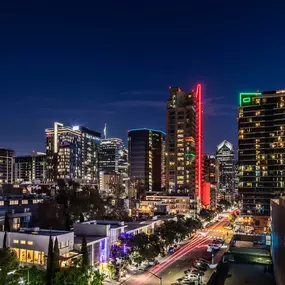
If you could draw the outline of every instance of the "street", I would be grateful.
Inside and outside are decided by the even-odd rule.
[[[157,275],[162,278],[162,284],[169,285],[175,282],[179,278],[184,276],[184,271],[189,269],[192,261],[198,258],[202,257],[211,260],[211,253],[207,252],[207,246],[215,237],[227,239],[227,242],[231,237],[231,231],[225,230],[224,226],[228,224],[228,220],[226,216],[222,219],[202,231],[198,233],[188,242],[176,252],[169,256],[164,259],[163,262],[157,265],[150,269],[150,272]],[[129,285],[155,285],[160,284],[159,278],[154,276],[149,273],[143,273],[145,274],[136,275],[128,279],[124,284]],[[223,249],[221,249],[219,253],[215,257],[215,261],[221,257]],[[206,271],[204,278],[206,279],[208,275]]]

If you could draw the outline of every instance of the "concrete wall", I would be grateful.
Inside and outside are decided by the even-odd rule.
[[[49,237],[49,235],[41,235],[24,233],[16,232],[11,232],[7,233],[7,246],[13,248],[19,248],[39,251],[43,251],[46,255],[48,253]],[[68,252],[73,249],[74,243],[74,234],[73,232],[69,232],[67,233],[61,234],[57,236],[52,237],[53,241],[55,242],[56,237],[57,237],[59,243],[62,243],[63,248],[60,248],[60,253],[63,254]],[[4,232],[0,232],[0,247],[2,248],[3,244]],[[27,244],[21,244],[20,241],[25,239],[26,243]],[[32,245],[28,245],[27,241],[32,241],[33,243]],[[14,243],[14,239],[19,241],[19,243]],[[68,246],[64,246],[66,241],[68,241]]]
[[[109,236],[110,226],[110,225],[91,224],[87,223],[78,223],[74,224],[74,234],[77,235],[96,236]]]
[[[284,201],[281,197],[280,206],[278,201],[271,201],[271,207],[272,229],[272,244],[271,249],[274,268],[274,272],[276,283],[277,285],[281,285],[285,284],[285,272],[284,268],[285,260],[285,222],[284,224],[285,216],[285,210]]]

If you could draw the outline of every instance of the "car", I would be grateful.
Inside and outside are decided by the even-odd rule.
[[[220,250],[220,247],[215,245],[209,245],[207,249],[207,252],[216,252]]]
[[[223,245],[225,241],[222,239],[217,238],[219,239],[214,239],[212,243],[215,244],[222,244]]]
[[[230,226],[224,226],[224,229],[231,230],[232,230],[232,227]]]
[[[195,281],[191,280],[190,280],[187,278],[183,278],[185,277],[181,278],[180,278],[176,280],[175,284],[180,284],[178,285],[183,284],[183,285],[185,284],[194,285],[195,283]]]
[[[210,247],[214,250],[219,250],[221,246],[216,244],[209,244],[208,247]]]
[[[204,272],[207,271],[207,267],[205,267],[201,265],[194,265],[193,263],[193,267],[196,269]]]
[[[153,261],[149,261],[148,265],[151,266],[153,266],[159,264],[159,261],[155,260]]]
[[[194,268],[192,268],[189,273],[197,275],[203,276],[206,274],[202,271]]]
[[[187,280],[198,281],[199,279],[199,275],[191,273],[187,275],[188,280],[187,278]]]
[[[198,259],[194,261],[194,263],[207,267],[209,263],[210,262],[205,262],[204,260]]]
[[[207,266],[201,263],[193,263],[193,267],[196,269],[205,272],[203,271],[207,271]]]
[[[203,258],[200,258],[199,261],[204,263],[208,264],[212,263],[208,260]]]
[[[174,253],[175,251],[174,247],[169,247],[168,253],[169,252],[170,253]]]
[[[219,220],[224,218],[222,217],[224,216],[219,216],[218,218]]]
[[[207,268],[208,265],[202,262],[198,261],[194,261],[193,264],[193,265]]]

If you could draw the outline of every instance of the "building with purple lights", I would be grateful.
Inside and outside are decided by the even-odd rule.
[[[100,133],[91,130],[81,126],[68,127],[60,123],[55,122],[54,127],[46,130],[46,145],[47,167],[47,182],[53,182],[59,179],[76,180],[85,184],[94,184],[99,185],[99,155]]]

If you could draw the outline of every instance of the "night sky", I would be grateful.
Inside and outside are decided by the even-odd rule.
[[[199,82],[203,83],[204,109],[204,144],[205,152],[214,152],[217,144],[226,139],[237,145],[237,115],[238,93],[243,91],[270,90],[285,88],[284,68],[285,64],[285,1],[280,0],[262,1],[245,0],[217,1],[189,0],[185,1],[135,0],[49,1],[25,1],[1,0],[0,8],[0,146],[15,149],[18,154],[29,154],[33,149],[44,152],[45,128],[51,127],[55,120],[71,126],[80,124],[102,132],[106,121],[109,137],[122,137],[126,141],[128,128],[148,127],[165,130],[165,103],[169,96],[168,85],[179,86],[185,91],[190,90]]]

